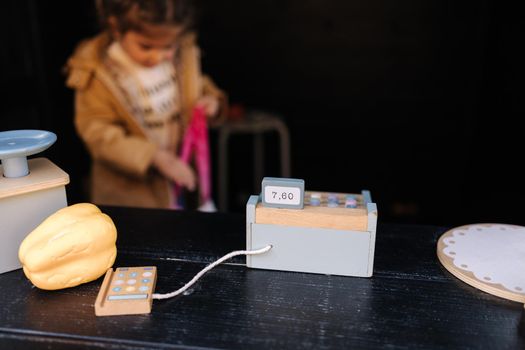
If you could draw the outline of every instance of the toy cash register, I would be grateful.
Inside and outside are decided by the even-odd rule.
[[[304,181],[299,179],[277,178],[264,177],[260,195],[254,195],[249,198],[246,209],[247,221],[247,251],[270,244],[274,247],[266,254],[254,256],[247,256],[247,267],[257,268],[351,276],[366,277],[372,276],[373,270],[376,230],[378,212],[376,204],[372,202],[370,193],[366,191],[354,194],[304,191]]]
[[[365,277],[372,277],[374,256],[377,215],[376,204],[371,202],[370,192],[364,191],[360,194],[353,194],[318,192],[304,192],[304,180],[297,179],[264,177],[262,184],[262,191],[260,196],[251,196],[247,203],[246,250],[231,252],[201,270],[193,279],[177,290],[170,293],[161,294],[153,293],[156,282],[156,270],[155,266],[143,267],[121,267],[115,271],[109,269],[99,292],[95,305],[95,312],[98,316],[150,313],[153,299],[167,299],[181,294],[193,285],[199,278],[219,264],[237,255],[247,255],[247,267],[255,268]]]

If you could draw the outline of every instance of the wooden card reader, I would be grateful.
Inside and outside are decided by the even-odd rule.
[[[50,215],[67,205],[65,185],[69,183],[69,175],[46,158],[36,158],[28,161],[26,157],[44,150],[56,141],[56,135],[47,131],[35,130],[0,131],[0,193],[0,220],[2,229],[0,231],[0,273],[10,271],[21,267],[18,257],[19,246],[26,236]]]
[[[152,302],[152,295],[155,289],[157,274],[157,270],[155,266],[147,266],[145,267],[119,267],[114,271],[111,267],[107,272],[104,279],[95,302],[95,315],[100,316],[126,315],[139,314],[146,314],[151,312]]]
[[[378,214],[376,204],[372,202],[370,192],[366,191],[354,194],[304,191],[304,208],[292,208],[267,206],[261,195],[251,196],[247,204],[247,249],[252,250],[272,244],[272,249],[266,254],[254,256],[247,256],[247,267],[280,270],[349,276],[370,277],[373,271],[377,218]],[[278,183],[274,177],[272,183]],[[290,193],[289,188],[285,193]]]

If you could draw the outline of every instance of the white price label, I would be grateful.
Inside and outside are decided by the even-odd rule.
[[[265,202],[273,204],[300,205],[300,189],[296,187],[269,186],[266,186],[264,190]]]

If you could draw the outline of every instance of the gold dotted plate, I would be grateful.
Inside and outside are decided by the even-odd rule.
[[[483,291],[499,297],[519,302],[525,303],[525,227],[513,225],[499,224],[473,224],[454,228],[444,233],[437,242],[437,253],[439,260],[446,269],[455,276],[466,283]]]

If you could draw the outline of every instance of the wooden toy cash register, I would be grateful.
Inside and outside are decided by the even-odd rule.
[[[4,174],[0,178],[0,220],[1,224],[0,237],[0,273],[10,271],[21,267],[18,257],[19,246],[23,239],[47,217],[59,209],[67,206],[65,186],[69,181],[69,175],[46,158],[32,159],[28,161],[26,157],[45,150],[56,141],[56,134],[47,131],[37,130],[15,130],[0,132],[0,174]]]
[[[359,194],[353,194],[304,191],[304,181],[299,179],[277,178],[264,177],[260,195],[254,195],[249,198],[246,209],[247,221],[247,249],[250,250],[270,244],[273,248],[267,254],[247,257],[247,267],[349,276],[370,277],[373,273],[373,268],[377,219],[378,214],[376,204],[372,202],[369,191],[363,191]]]

